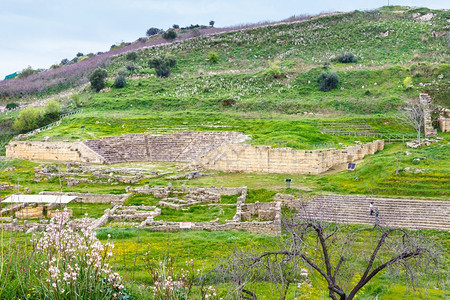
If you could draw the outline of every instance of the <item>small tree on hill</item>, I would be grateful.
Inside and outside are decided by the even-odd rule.
[[[21,73],[18,76],[18,78],[23,78],[27,77],[31,75],[39,72],[38,70],[34,70],[31,66],[26,67],[28,68],[23,69]]]
[[[126,55],[126,59],[131,61],[135,61],[138,57],[137,53],[134,51],[130,52],[129,51]]]
[[[319,89],[322,91],[330,91],[336,88],[339,82],[339,78],[337,74],[335,72],[325,73],[327,72],[323,72],[318,76],[317,81],[319,84]]]
[[[162,36],[163,38],[167,40],[172,41],[177,38],[177,34],[174,29],[168,29],[170,30],[165,31]]]
[[[123,88],[126,84],[126,80],[125,76],[120,75],[116,77],[114,83],[114,87],[117,88]]]
[[[175,24],[173,24],[172,28],[174,29],[178,29],[181,27],[179,25]]]
[[[59,102],[55,100],[50,100],[45,104],[44,109],[45,114],[58,115],[61,111],[61,106]]]
[[[337,58],[337,61],[343,63],[353,63],[357,61],[357,58],[353,53],[349,52],[343,52],[339,54]]]
[[[156,27],[152,27],[150,28],[146,31],[146,35],[149,37],[162,33],[163,31],[162,29],[154,28]]]
[[[19,132],[26,132],[37,128],[38,127],[41,120],[41,111],[39,108],[35,107],[28,107],[22,110],[21,110],[19,115],[13,124],[13,129]]]
[[[424,125],[425,107],[418,101],[411,101],[407,102],[402,111],[399,112],[397,116],[400,120],[404,122],[410,126],[416,131],[417,135],[417,141],[420,146],[421,142],[421,134],[424,129]]]
[[[163,56],[155,57],[149,60],[149,67],[154,68],[158,77],[169,77],[171,72],[171,69],[175,67],[177,62],[177,59],[172,55],[166,55],[168,56]]]
[[[99,91],[103,88],[105,84],[105,79],[107,78],[107,74],[108,75],[106,70],[102,68],[98,68],[90,75],[89,80],[93,89],[98,92]]]
[[[215,21],[211,20],[209,23],[210,26],[213,27],[214,27]]]

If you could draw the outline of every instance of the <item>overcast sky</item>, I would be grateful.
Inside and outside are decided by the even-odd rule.
[[[193,24],[207,24],[214,19],[216,27],[220,27],[268,20],[277,21],[293,15],[306,14],[315,14],[320,12],[361,10],[377,8],[388,4],[388,0],[254,0],[54,0],[0,0],[0,81],[6,75],[23,69],[30,65],[34,68],[47,68],[65,58],[71,59],[79,52],[85,53],[109,50],[111,44],[134,41],[145,34],[149,27],[168,28],[175,24],[182,26]],[[446,9],[450,8],[450,0],[390,0],[390,5],[403,5]]]

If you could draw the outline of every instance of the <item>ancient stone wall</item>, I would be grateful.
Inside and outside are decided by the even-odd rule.
[[[442,132],[446,132],[450,131],[450,109],[447,109],[443,110],[442,114],[438,119],[438,123],[439,127]]]
[[[362,159],[366,155],[372,154],[384,148],[384,140],[377,140],[366,144],[360,144],[343,149],[301,150],[295,150],[288,148],[274,148],[267,146],[258,146],[242,144],[226,144],[207,154],[194,161],[193,166],[200,167],[211,170],[217,170],[229,172],[279,173],[302,174],[319,174],[324,172],[336,165]]]
[[[420,94],[419,98],[420,103],[423,105],[424,109],[424,117],[423,115],[424,121],[424,133],[425,137],[437,137],[437,132],[432,125],[431,114],[431,97],[427,94],[422,93],[424,94]]]
[[[75,142],[29,142],[11,141],[6,147],[6,157],[11,158],[16,158],[33,160],[54,161],[74,161],[78,162],[103,163],[104,159],[85,145],[83,143]]]
[[[277,235],[281,233],[281,223],[277,221],[258,221],[246,222],[226,221],[225,224],[220,224],[218,220],[214,221],[208,222],[195,222],[189,223],[189,228],[184,227],[187,222],[171,222],[159,221],[147,222],[138,228],[143,228],[154,231],[169,231],[192,230],[200,230],[223,231],[233,230],[236,231],[243,230],[252,233]]]

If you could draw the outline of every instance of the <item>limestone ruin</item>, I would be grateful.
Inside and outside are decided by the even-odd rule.
[[[157,135],[133,134],[74,143],[46,142],[26,142],[12,141],[6,147],[6,157],[37,160],[87,162],[100,164],[139,161],[157,161],[188,162],[194,170],[202,169],[232,172],[286,173],[297,174],[320,174],[337,165],[361,159],[366,155],[376,153],[384,148],[384,140],[378,140],[365,144],[359,144],[342,149],[294,150],[290,148],[274,148],[266,146],[256,146],[238,143],[248,140],[248,136],[235,132],[178,132],[173,134]],[[115,178],[123,183],[125,179],[135,182],[138,178]],[[84,181],[79,179],[69,181],[72,186]],[[49,172],[40,172],[47,177]],[[191,178],[199,174],[190,174]]]

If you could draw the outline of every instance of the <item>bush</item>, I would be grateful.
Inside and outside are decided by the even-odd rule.
[[[128,52],[126,55],[126,59],[131,61],[135,61],[138,57],[137,53],[133,51],[134,52]]]
[[[39,72],[38,70],[34,70],[31,66],[26,67],[28,68],[22,70],[22,71],[18,76],[18,78],[23,78],[27,77],[31,75]]]
[[[126,78],[124,76],[120,75],[116,77],[114,83],[114,87],[117,88],[123,88],[126,84]]]
[[[14,122],[13,125],[13,129],[19,132],[25,132],[30,131],[37,128],[41,120],[41,111],[39,108],[33,107],[29,107],[22,110],[17,118]]]
[[[136,66],[133,64],[128,64],[126,67],[127,70],[131,72],[135,71],[136,70]]]
[[[212,51],[208,53],[208,59],[210,63],[214,63],[214,64],[218,63],[218,56],[216,52]]]
[[[200,29],[198,28],[196,28],[192,30],[192,35],[195,37],[199,37],[201,34]]]
[[[101,68],[98,68],[90,75],[89,80],[93,89],[98,92],[99,91],[104,87],[106,76],[107,78],[107,72],[105,69]]]
[[[323,72],[318,76],[317,80],[319,84],[319,89],[322,91],[330,91],[336,88],[339,82],[339,80],[338,76],[335,72],[325,73],[327,72]]]
[[[264,74],[266,78],[274,78],[279,79],[277,78],[282,78],[284,75],[281,69],[276,63],[272,62],[269,61],[269,68],[267,68],[264,70]]]
[[[167,30],[167,31],[163,33],[162,37],[167,40],[172,41],[177,38],[177,34],[174,29],[171,29]]]
[[[6,105],[6,109],[8,110],[12,110],[18,108],[20,105],[17,103],[9,103]]]
[[[357,61],[357,58],[353,53],[349,52],[344,52],[340,54],[339,54],[337,58],[337,61],[343,63],[353,63]]]
[[[160,29],[157,29],[159,28],[151,27],[153,28],[149,28],[146,32],[146,35],[149,37],[159,34],[164,30]]]
[[[120,76],[127,77],[129,74],[129,72],[127,68],[125,67],[121,68],[118,71],[118,75]]]
[[[407,90],[413,86],[413,82],[411,77],[410,76],[406,77],[403,81],[403,84],[406,90]]]
[[[149,67],[154,68],[158,77],[169,77],[171,72],[171,69],[176,66],[177,60],[173,55],[169,55],[162,57],[163,56],[155,57],[149,60]]]
[[[50,100],[52,101],[49,101],[45,104],[44,109],[45,114],[55,115],[59,115],[59,114],[61,111],[61,106],[59,102],[55,100]]]

